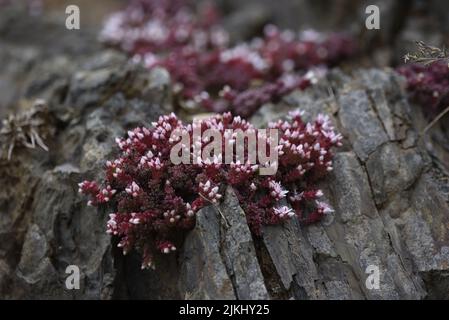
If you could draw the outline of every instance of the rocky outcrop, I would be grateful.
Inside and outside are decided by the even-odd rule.
[[[314,299],[402,299],[447,298],[449,279],[448,199],[441,186],[441,173],[421,146],[413,124],[412,110],[404,98],[399,79],[390,71],[362,70],[350,76],[334,71],[321,85],[304,92],[295,92],[278,105],[265,105],[252,120],[259,125],[283,116],[290,110],[300,107],[311,117],[320,112],[332,113],[334,122],[346,138],[343,149],[336,154],[333,174],[322,181],[322,188],[335,213],[320,224],[305,227],[292,220],[281,226],[265,227],[262,239],[253,238],[246,224],[243,212],[230,188],[221,206],[204,208],[199,212],[196,228],[187,234],[179,254],[161,261],[156,271],[140,271],[138,255],[123,257],[116,252],[104,230],[107,212],[96,212],[77,195],[77,184],[82,178],[97,178],[105,159],[114,152],[113,138],[133,126],[149,123],[169,108],[169,77],[164,70],[147,71],[124,62],[110,51],[94,57],[87,66],[67,76],[61,83],[66,88],[29,85],[42,88],[40,93],[52,98],[49,106],[56,123],[57,134],[48,142],[51,151],[18,149],[11,162],[3,162],[1,167],[3,188],[0,193],[2,211],[0,264],[2,298],[123,298],[250,299],[273,298]],[[82,274],[81,289],[70,291],[65,288],[67,265],[79,265]],[[380,289],[370,289],[365,285],[369,265],[380,270]]]
[[[210,206],[199,211],[195,229],[187,236],[181,257],[182,265],[180,288],[185,294],[185,298],[204,299],[265,299],[269,297],[256,255],[255,249],[243,210],[239,206],[238,201],[231,188],[228,188],[222,203],[218,207]],[[203,251],[205,254],[196,254]]]
[[[326,299],[350,298],[395,299],[449,298],[446,293],[448,286],[447,272],[448,262],[448,197],[441,185],[442,173],[436,174],[428,155],[424,150],[412,125],[415,114],[402,95],[400,80],[392,72],[375,70],[358,71],[352,78],[336,72],[330,75],[328,84],[311,92],[294,94],[285,101],[290,107],[298,106],[312,113],[322,111],[333,112],[334,120],[347,139],[345,144],[346,150],[336,154],[333,176],[323,183],[323,188],[335,210],[332,222],[301,229],[293,222],[265,233],[264,241],[285,289],[291,290],[294,297]],[[380,289],[369,290],[365,284],[369,265],[378,267],[380,272]],[[263,118],[278,117],[276,106],[267,106],[258,113],[264,114]],[[323,96],[326,86],[332,94]],[[262,119],[261,115],[256,115],[256,119]]]
[[[31,94],[20,101],[25,109],[34,98],[46,98],[52,118],[55,133],[46,143],[50,149],[48,153],[43,150],[15,148],[10,162],[2,159],[0,169],[3,188],[0,193],[1,213],[0,236],[4,243],[0,247],[0,260],[1,296],[7,298],[107,298],[113,295],[112,285],[115,280],[110,237],[104,233],[107,212],[98,212],[87,206],[77,193],[77,182],[86,177],[98,177],[105,160],[114,150],[114,137],[123,135],[126,130],[141,124],[149,124],[159,116],[169,111],[169,76],[165,70],[158,69],[150,73],[142,67],[127,64],[121,56],[110,52],[102,52],[89,60],[81,67],[65,58],[65,68],[59,68],[58,80],[43,84],[41,75],[54,73],[55,63],[41,64],[29,75],[30,82],[24,87]],[[65,286],[67,265],[78,265],[81,271],[81,290],[68,291]]]
[[[446,161],[434,140],[421,138],[419,134],[424,121],[417,109],[407,103],[399,78],[390,70],[362,70],[349,74],[334,70],[319,85],[302,92],[294,92],[276,105],[267,104],[250,120],[258,126],[286,115],[289,110],[302,108],[309,118],[326,111],[345,138],[344,145],[335,156],[334,171],[319,185],[335,212],[320,223],[305,227],[293,219],[281,226],[265,226],[261,239],[252,236],[245,221],[244,213],[231,189],[227,190],[224,200],[220,205],[207,207],[198,212],[196,227],[181,237],[185,240],[176,254],[158,258],[156,270],[140,270],[140,255],[134,253],[124,256],[116,249],[116,241],[104,233],[108,209],[98,210],[87,206],[77,192],[77,183],[83,179],[99,178],[104,161],[116,152],[113,138],[138,125],[148,125],[160,115],[171,111],[170,80],[166,70],[156,69],[151,72],[127,62],[125,57],[115,52],[85,49],[90,55],[62,52],[43,60],[44,50],[35,46],[28,48],[6,41],[0,54],[13,63],[0,66],[0,102],[4,115],[14,106],[15,111],[30,108],[35,98],[47,100],[53,136],[45,141],[50,150],[15,148],[11,161],[0,161],[0,298],[70,299],[410,299],[449,298],[449,183],[444,168]],[[69,264],[80,267],[80,290],[68,290],[65,284]],[[379,289],[367,285],[367,280],[374,267],[379,271]]]

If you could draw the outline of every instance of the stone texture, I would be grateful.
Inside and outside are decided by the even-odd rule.
[[[223,202],[218,207],[210,206],[199,211],[196,228],[187,236],[181,258],[182,263],[182,273],[180,286],[186,291],[186,298],[203,299],[265,299],[269,297],[257,259],[255,250],[245,216],[232,189],[227,188]],[[198,251],[205,254],[198,255]]]
[[[388,137],[382,126],[382,122],[378,118],[376,112],[373,107],[366,91],[360,90],[352,90],[339,96],[339,104],[340,108],[339,113],[340,120],[343,128],[351,128],[346,132],[342,133],[349,138],[353,144],[354,151],[364,162],[372,152],[373,153],[378,147],[387,142]]]
[[[253,239],[246,224],[244,214],[231,190],[227,190],[224,202],[217,208],[210,206],[199,211],[196,228],[187,234],[179,255],[159,260],[159,268],[154,271],[140,271],[138,254],[123,257],[117,252],[104,230],[107,212],[98,212],[86,206],[76,192],[76,184],[81,178],[97,178],[104,160],[113,152],[113,137],[136,125],[152,121],[170,105],[167,95],[169,84],[165,71],[158,70],[156,75],[116,59],[109,53],[103,53],[91,58],[104,63],[89,63],[61,82],[66,82],[67,91],[59,91],[57,86],[37,86],[49,96],[56,95],[51,106],[54,117],[64,124],[58,131],[50,145],[53,152],[47,153],[41,150],[18,150],[12,161],[1,166],[3,188],[0,193],[0,206],[3,216],[0,226],[0,258],[1,296],[7,298],[123,299],[136,298],[158,299],[167,298],[200,299],[404,299],[447,298],[449,258],[448,223],[448,200],[439,179],[445,175],[435,167],[426,151],[414,140],[413,115],[408,115],[399,79],[390,73],[373,70],[360,71],[351,76],[334,73],[320,86],[288,96],[278,106],[284,111],[277,114],[275,105],[263,107],[269,111],[262,117],[256,115],[253,120],[259,125],[271,118],[277,118],[289,110],[300,107],[315,115],[319,112],[330,112],[336,125],[346,136],[345,144],[335,157],[334,171],[320,186],[336,212],[320,224],[308,227],[300,226],[294,219],[281,226],[265,227],[263,239]],[[66,265],[80,265],[82,277],[81,291],[68,291],[64,286]],[[370,290],[366,287],[367,269],[371,264],[380,268],[380,290]],[[333,94],[323,88],[331,86]]]
[[[99,178],[104,162],[114,151],[113,139],[137,125],[147,125],[161,114],[171,111],[170,80],[166,70],[158,69],[151,72],[126,62],[126,57],[113,51],[101,50],[96,44],[75,48],[61,42],[49,57],[45,39],[21,42],[13,39],[30,24],[5,32],[7,18],[0,21],[0,57],[8,62],[0,66],[0,111],[2,115],[36,98],[45,98],[48,102],[56,134],[47,142],[51,151],[17,149],[11,162],[0,162],[0,288],[0,298],[13,299],[290,299],[404,299],[449,298],[449,182],[444,155],[446,130],[438,127],[431,138],[418,139],[424,121],[420,113],[406,102],[401,80],[389,70],[364,69],[348,74],[335,69],[319,85],[302,92],[294,92],[278,104],[267,104],[250,120],[258,126],[284,116],[288,111],[299,107],[305,110],[309,119],[322,111],[330,114],[336,126],[345,136],[344,146],[336,154],[333,173],[320,183],[326,198],[336,212],[317,225],[305,227],[293,219],[281,226],[265,227],[263,238],[251,237],[244,215],[231,189],[227,189],[224,202],[217,207],[209,206],[199,211],[196,227],[186,235],[178,254],[159,258],[157,270],[140,270],[140,256],[134,253],[124,257],[115,249],[116,241],[104,233],[108,211],[91,209],[77,193],[77,183],[84,178]],[[65,288],[66,267],[72,264],[79,265],[81,273],[81,289],[72,291]],[[368,289],[366,269],[371,265],[378,266],[380,273],[380,289]],[[298,1],[290,5],[306,8],[311,5],[318,6],[322,2]],[[238,28],[242,18],[228,22]]]
[[[228,188],[225,193],[225,197],[219,209],[226,220],[222,231],[223,237],[221,241],[222,245],[222,254],[225,262],[226,268],[233,282],[237,299],[263,299],[268,297],[262,275],[257,260],[254,246],[249,228],[246,223],[245,214],[238,204],[238,201],[232,190]]]

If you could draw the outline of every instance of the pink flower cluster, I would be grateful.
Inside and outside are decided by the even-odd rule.
[[[127,137],[116,141],[120,150],[120,157],[105,164],[105,178],[101,184],[89,180],[79,183],[79,192],[89,196],[89,205],[115,208],[107,224],[107,232],[119,238],[119,246],[125,254],[134,248],[143,253],[143,268],[154,266],[154,255],[158,252],[166,254],[175,251],[180,232],[193,228],[197,211],[207,205],[220,203],[227,185],[233,188],[246,215],[250,230],[259,237],[263,225],[278,224],[295,216],[304,224],[315,222],[332,210],[325,202],[318,200],[324,195],[316,186],[316,181],[332,170],[332,147],[341,145],[341,135],[335,132],[328,117],[320,115],[313,123],[304,123],[299,112],[293,112],[288,119],[269,124],[271,128],[278,129],[279,141],[275,147],[278,152],[278,169],[275,175],[259,175],[259,164],[244,163],[234,160],[229,164],[221,163],[222,154],[213,154],[213,160],[195,159],[193,144],[199,141],[192,139],[191,146],[182,146],[192,158],[192,164],[173,164],[170,157],[171,149],[180,142],[172,138],[174,132],[182,132],[193,138],[193,131],[199,127],[202,133],[209,129],[218,130],[227,143],[235,143],[226,133],[226,129],[249,131],[262,134],[245,120],[226,113],[192,124],[184,125],[174,114],[163,116],[150,128],[140,127],[128,132]],[[272,143],[270,137],[264,136],[266,144]],[[209,142],[202,140],[202,151]]]
[[[304,74],[317,66],[321,70],[337,64],[355,53],[355,43],[350,37],[334,33],[328,37],[310,31],[297,34],[289,30],[282,31],[271,25],[266,26],[263,37],[233,46],[229,46],[229,35],[219,24],[219,15],[212,5],[204,5],[197,13],[188,1],[174,0],[141,0],[132,2],[124,11],[115,14],[107,21],[100,37],[106,43],[118,47],[132,55],[134,61],[141,62],[149,68],[161,66],[170,71],[179,99],[178,103],[187,108],[203,107],[207,110],[218,112],[229,111],[246,118],[259,108],[263,103],[276,100],[295,89],[303,89],[311,85],[322,72]]]
[[[179,48],[188,47],[196,51],[204,50],[214,47],[222,47],[227,45],[229,35],[218,25],[219,15],[215,7],[211,3],[202,5],[199,10],[195,10],[188,0],[131,0],[124,10],[111,15],[107,20],[100,35],[100,39],[125,51],[134,54],[146,54],[152,52],[156,53],[169,51]]]
[[[44,4],[42,0],[25,0],[24,3],[28,12],[29,15],[34,16],[40,15],[42,13]],[[2,7],[6,7],[11,5],[19,1],[7,0],[0,0],[0,8]],[[18,4],[22,5],[24,4],[20,3]]]
[[[412,99],[423,106],[426,113],[430,116],[434,115],[449,104],[449,68],[447,62],[439,61],[426,66],[419,64],[411,64],[402,66],[398,68],[398,72],[406,78],[407,82],[407,89]]]

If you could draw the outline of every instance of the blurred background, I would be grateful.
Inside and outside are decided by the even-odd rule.
[[[324,32],[344,31],[354,36],[360,48],[360,55],[349,63],[348,69],[373,66],[382,67],[390,66],[394,67],[402,63],[404,54],[415,49],[414,41],[422,40],[429,44],[441,46],[448,44],[449,18],[449,2],[442,0],[379,0],[375,1],[355,0],[245,0],[214,0],[222,14],[223,24],[231,36],[231,40],[236,43],[260,34],[264,26],[269,23],[296,31],[311,29]],[[63,54],[70,57],[81,58],[97,52],[104,47],[97,39],[105,19],[114,12],[127,6],[128,0],[0,0],[0,60],[4,63],[0,64],[0,116],[4,116],[6,106],[11,105],[20,94],[21,83],[25,81],[27,73],[36,61]],[[71,4],[79,6],[81,14],[81,30],[66,30],[65,25],[65,8]],[[366,7],[373,4],[380,8],[380,30],[367,30],[365,26]],[[204,1],[194,0],[199,3]]]

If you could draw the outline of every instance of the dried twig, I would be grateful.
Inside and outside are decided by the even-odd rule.
[[[413,53],[407,53],[404,57],[405,63],[410,62],[418,63],[428,65],[438,61],[449,61],[449,53],[446,47],[440,48],[428,45],[421,41],[416,41],[417,48],[417,52]]]

